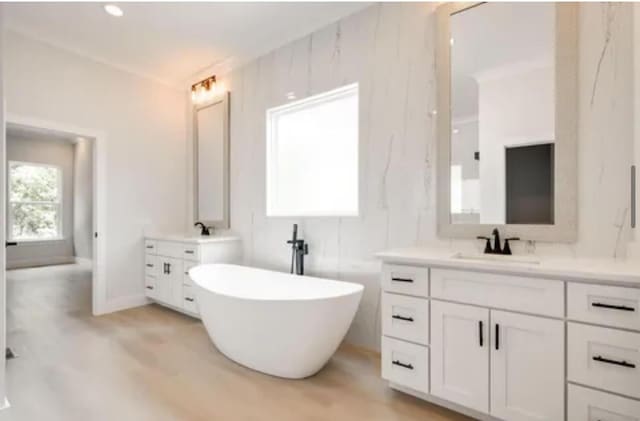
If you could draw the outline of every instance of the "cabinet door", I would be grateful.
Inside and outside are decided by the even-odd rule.
[[[183,275],[182,260],[168,257],[160,257],[158,261],[159,263],[156,290],[157,288],[157,299],[169,304],[181,307],[183,299],[182,282]]]
[[[491,311],[492,331],[491,370],[491,415],[503,419],[513,421],[556,421],[564,418],[564,378],[565,374],[564,363],[564,325],[563,321],[499,311]]]
[[[489,310],[481,308],[431,300],[431,393],[436,396],[461,405],[486,413],[489,409],[489,340],[488,336],[489,324]]]

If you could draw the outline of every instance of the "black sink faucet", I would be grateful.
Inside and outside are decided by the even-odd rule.
[[[494,254],[511,255],[512,253],[509,242],[519,240],[521,239],[517,237],[509,237],[504,240],[504,247],[501,246],[500,235],[498,228],[494,228],[492,232],[493,242],[494,243],[492,248],[491,242],[491,238],[484,236],[478,236],[477,239],[481,239],[486,241],[485,245],[484,254]]]
[[[204,236],[210,236],[211,232],[210,233],[211,227],[206,226],[205,224],[199,221],[197,221],[194,225],[194,227],[196,227],[200,226],[201,228],[201,235]]]

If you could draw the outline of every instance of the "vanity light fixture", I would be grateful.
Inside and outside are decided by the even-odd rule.
[[[122,17],[124,14],[123,10],[118,6],[114,4],[108,4],[104,5],[104,10],[110,15],[116,17]]]
[[[215,95],[216,81],[216,77],[214,75],[196,83],[191,86],[191,95],[192,101],[196,104],[201,104],[209,101],[213,99]]]

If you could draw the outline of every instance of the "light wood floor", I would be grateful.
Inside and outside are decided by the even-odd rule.
[[[0,421],[75,421],[256,420],[296,421],[301,420],[400,420],[443,421],[469,419],[387,388],[379,376],[379,360],[377,355],[353,347],[343,346],[324,370],[312,378],[300,381],[278,379],[243,368],[225,358],[214,348],[200,322],[154,305],[93,318],[90,311],[90,273],[75,265],[8,271],[8,343],[20,356],[8,362],[8,396],[12,407],[0,413]]]

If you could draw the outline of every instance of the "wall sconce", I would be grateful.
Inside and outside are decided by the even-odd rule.
[[[216,79],[215,75],[214,75],[196,83],[192,85],[191,90],[191,96],[193,103],[198,104],[202,104],[212,100],[216,94],[215,90],[216,86]]]

